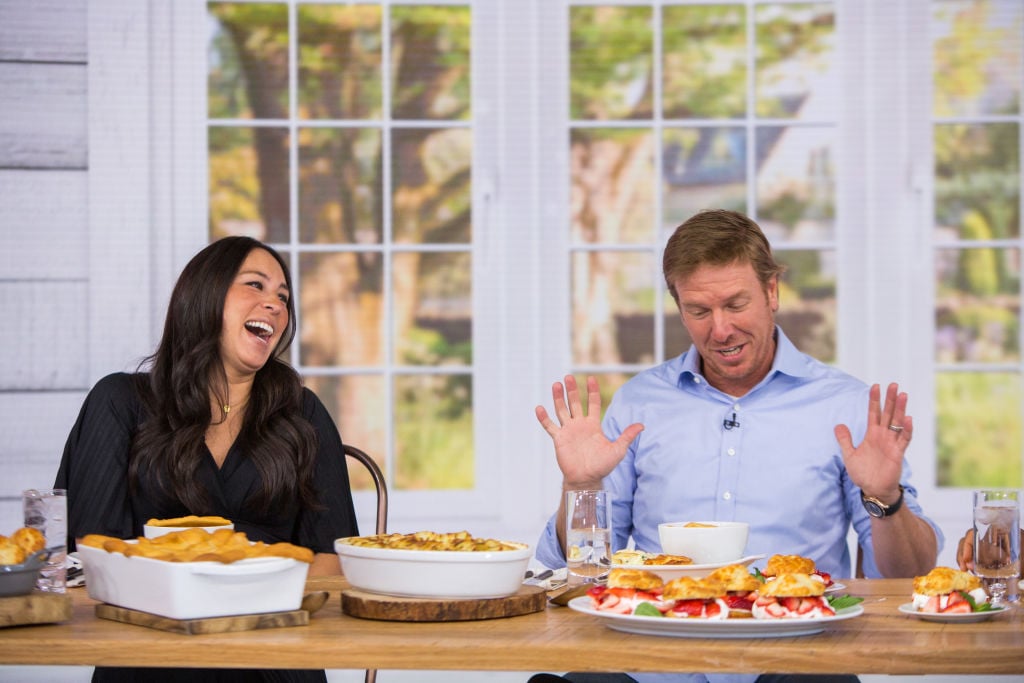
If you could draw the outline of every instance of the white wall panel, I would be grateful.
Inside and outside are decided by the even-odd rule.
[[[48,64],[0,62],[0,143],[0,168],[85,168],[87,163],[86,142],[86,66],[74,64]]]
[[[86,170],[0,170],[0,273],[5,280],[37,279],[84,279],[88,273]]]
[[[87,339],[89,309],[86,284],[81,281],[0,281],[0,320],[5,321],[5,338],[9,343],[4,351],[4,360],[0,367],[0,391],[38,389],[82,389],[87,386],[88,376],[82,349]],[[15,413],[0,413],[6,416],[13,415],[20,420],[27,417],[19,410]],[[5,427],[10,418],[4,417]]]
[[[86,59],[86,38],[84,30],[87,11],[87,0],[4,0],[0,0],[0,60],[48,62],[71,62],[84,63]]]

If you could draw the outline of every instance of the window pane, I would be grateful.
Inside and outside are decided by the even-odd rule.
[[[1020,192],[1019,123],[957,123],[934,125],[935,175],[935,238],[946,240],[953,238],[980,240],[1018,237],[1020,233]]]
[[[1020,360],[1019,340],[1020,328],[1020,281],[1021,273],[1020,250],[1000,248],[971,248],[967,249],[941,249],[936,252],[936,360],[941,363],[964,362],[1015,362]]]
[[[472,361],[472,301],[471,256],[467,253],[408,252],[395,254],[393,258],[393,276],[395,332],[395,362],[399,364],[432,366],[449,365],[470,365]]]
[[[757,22],[756,111],[758,116],[769,118],[830,119],[835,118],[838,99],[838,79],[834,72],[835,62],[835,11],[830,3],[804,4],[758,4],[756,11]]]
[[[652,64],[653,36],[651,22],[652,12],[650,7],[578,6],[570,8],[570,116],[577,120],[650,119],[652,111]]]
[[[302,253],[299,270],[301,296],[298,300],[300,321],[300,354],[302,366],[310,367],[342,367],[346,368],[377,367],[384,363],[385,323],[382,290],[381,254],[373,252]]]
[[[399,243],[467,243],[471,241],[471,187],[472,131],[468,129],[417,129],[393,130],[392,156],[393,204],[393,240]]]
[[[283,119],[288,117],[288,25],[286,4],[257,4],[224,2],[208,4],[210,39],[208,53],[208,110],[210,118],[262,118]]]
[[[398,489],[472,489],[475,479],[472,411],[472,377],[469,373],[450,375],[399,375],[394,378],[395,398],[396,459],[394,486]]]
[[[757,158],[757,212],[760,224],[773,243],[782,242],[818,242],[835,239],[835,128],[830,126],[800,127],[767,126],[756,129]]]
[[[1021,455],[1022,449],[1021,417],[1022,405],[1021,376],[1017,373],[941,373],[936,374],[938,439],[937,448],[937,485],[942,486],[973,487],[1022,487]]]
[[[576,253],[572,258],[572,326],[573,360],[576,364],[585,365],[635,363],[650,364],[654,362],[654,284],[658,266],[650,253],[593,251]]]
[[[625,129],[574,129],[571,133],[571,232],[573,241],[592,243],[644,243],[653,240],[655,179],[653,160],[653,137],[649,130]]]
[[[720,118],[741,117],[746,113],[747,74],[746,9],[738,5],[667,6],[662,10],[663,52],[663,117],[668,118]]]
[[[747,209],[746,190],[746,130],[741,127],[703,128],[668,128],[663,131],[663,203],[664,211],[663,228],[669,232],[700,210],[711,208],[731,209],[745,213]]]
[[[382,240],[381,190],[382,182],[380,175],[381,135],[379,129],[353,128],[301,128],[299,132],[299,205],[300,239],[304,242],[362,244],[379,244]]]
[[[383,471],[387,472],[387,417],[384,380],[381,375],[311,376],[306,375],[304,384],[315,392],[335,420],[344,443],[350,444],[363,450],[374,458]],[[350,464],[349,470],[354,489],[374,489],[373,481],[365,467]]]
[[[1020,100],[1022,73],[1022,21],[1024,6],[1019,0],[948,0],[932,4],[931,33],[934,64],[934,114],[939,117],[1014,114],[1021,113]]]
[[[212,126],[208,131],[210,234],[212,240],[229,235],[246,235],[268,242],[289,242],[289,175],[288,156],[289,138],[287,129],[275,127],[240,128]]]
[[[787,269],[780,281],[780,307],[776,315],[777,321],[794,344],[802,351],[826,363],[836,363],[836,291],[837,287],[836,268],[836,253],[832,250],[775,250],[775,256]]]
[[[303,4],[298,6],[299,60],[299,117],[309,119],[343,119],[380,118],[382,107],[381,7],[369,5],[315,5]]]
[[[393,101],[393,119],[467,119],[471,116],[470,101],[470,11],[468,7],[422,6],[391,6],[391,58],[394,62],[392,95]]]

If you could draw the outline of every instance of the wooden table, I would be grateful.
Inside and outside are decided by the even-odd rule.
[[[909,600],[910,580],[846,580],[847,593],[864,597],[864,615],[835,623],[820,634],[788,638],[696,639],[637,635],[612,631],[590,616],[566,608],[550,607],[543,612],[512,618],[450,623],[401,623],[357,619],[341,614],[339,593],[346,585],[341,577],[310,580],[309,588],[332,591],[327,605],[313,617],[309,626],[208,635],[181,635],[99,619],[94,616],[94,604],[81,589],[73,589],[74,619],[64,624],[0,629],[0,664],[25,665],[190,666],[351,669],[558,671],[572,670],[619,671],[776,672],[886,674],[1024,674],[1024,609],[1018,607],[979,624],[933,624],[898,613],[897,606]],[[181,656],[183,646],[189,646],[187,658]]]

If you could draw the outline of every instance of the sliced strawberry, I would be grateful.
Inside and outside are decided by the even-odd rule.
[[[954,604],[954,603],[948,604],[946,608],[941,612],[945,614],[958,614],[971,613],[972,611],[970,604],[966,600],[962,600]]]
[[[968,602],[962,592],[958,591],[952,591],[948,596],[947,604],[947,608],[955,605],[962,602]]]
[[[721,613],[721,606],[718,602],[714,601],[710,601],[705,605],[704,612],[704,616],[708,618],[713,618],[718,617]]]
[[[818,607],[817,601],[810,599],[801,600],[800,604],[796,611],[800,615],[805,615],[809,613]]]
[[[768,615],[772,617],[779,618],[785,617],[787,614],[787,610],[783,606],[776,602],[765,606],[765,610]]]
[[[936,613],[940,612],[940,596],[929,596],[925,604],[921,609],[922,612]]]
[[[677,616],[699,617],[703,614],[704,600],[677,600],[672,610]]]
[[[801,598],[795,597],[784,597],[779,600],[786,609],[791,612],[797,613],[799,610],[801,602]]]
[[[830,586],[834,583],[829,573],[821,571],[815,571],[814,574],[818,575],[823,581],[826,587]]]
[[[750,599],[751,593],[747,593],[745,594],[728,594],[725,598],[725,600],[730,609],[750,611],[754,602]]]

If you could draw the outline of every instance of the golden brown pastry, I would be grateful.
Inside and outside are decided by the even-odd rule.
[[[662,595],[664,599],[683,600],[720,598],[726,591],[721,582],[711,581],[706,578],[698,578],[683,576],[668,582],[663,589]]]
[[[706,579],[710,581],[714,581],[722,583],[728,592],[747,592],[756,590],[760,588],[761,584],[756,577],[751,574],[747,568],[742,565],[735,564],[725,566],[717,569],[708,574]]]
[[[781,597],[814,597],[824,595],[825,587],[823,583],[812,578],[809,574],[803,573],[780,574],[772,581],[765,583],[759,590],[760,596]]]
[[[766,568],[762,572],[765,577],[772,577],[787,574],[797,573],[802,574],[813,574],[816,568],[815,562],[808,558],[797,555],[788,555],[776,554],[769,558]]]
[[[20,564],[26,560],[26,551],[11,539],[5,536],[0,536],[0,565],[9,565]]]
[[[308,563],[313,561],[314,553],[310,549],[288,543],[267,544],[260,541],[253,543],[249,541],[244,533],[229,528],[219,529],[211,533],[201,528],[190,528],[180,531],[172,532],[156,538],[139,538],[135,542],[94,534],[85,536],[80,544],[131,557],[138,556],[157,560],[175,562],[213,561],[228,563],[254,557],[285,557]]]
[[[607,583],[608,588],[630,588],[647,591],[661,590],[664,585],[663,579],[655,573],[642,570],[632,569],[612,568],[609,573]]]
[[[34,553],[45,548],[45,539],[43,533],[37,529],[28,527],[22,527],[15,531],[11,536],[11,540],[19,546],[24,549],[27,555]]]
[[[970,573],[946,567],[937,567],[926,575],[915,577],[913,581],[913,593],[930,596],[947,594],[956,591],[964,591],[968,592],[981,588],[981,582],[977,577]]]
[[[226,526],[232,524],[232,521],[220,516],[205,516],[187,515],[189,516],[167,519],[151,519],[146,522],[147,526],[166,527],[197,527]]]
[[[644,559],[643,564],[647,565],[662,566],[669,566],[688,565],[693,563],[692,559],[686,556],[678,555],[658,554],[653,556],[649,556]]]

